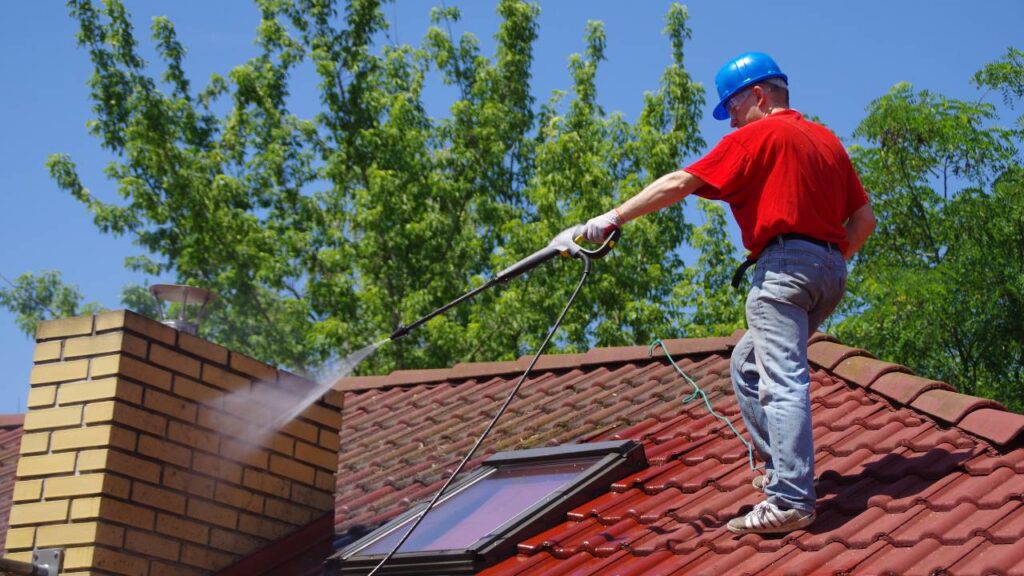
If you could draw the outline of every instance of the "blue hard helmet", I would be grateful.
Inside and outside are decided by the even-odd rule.
[[[729,118],[727,102],[730,97],[747,87],[757,82],[770,78],[781,78],[788,83],[788,78],[769,55],[759,52],[749,52],[739,55],[728,62],[716,73],[715,82],[720,101],[713,111],[713,118],[720,120],[725,120]]]

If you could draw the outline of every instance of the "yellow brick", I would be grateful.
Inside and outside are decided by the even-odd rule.
[[[286,480],[248,468],[244,470],[243,485],[254,490],[284,498],[288,497],[290,486],[291,483]]]
[[[211,456],[201,452],[193,452],[193,470],[196,472],[231,482],[235,484],[240,484],[242,479],[242,467],[238,465],[224,460],[216,456]]]
[[[165,435],[167,421],[165,417],[138,409],[124,402],[112,401],[94,403],[86,405],[84,413],[84,423],[93,424],[108,422],[113,422],[158,436]]]
[[[207,548],[186,544],[183,548],[181,554],[181,561],[185,564],[198,567],[207,570],[215,571],[226,567],[233,563],[234,557],[230,554],[220,552]]]
[[[31,527],[25,528],[12,528],[7,531],[5,544],[7,551],[12,551],[26,549],[34,549],[35,529],[37,528]]]
[[[266,469],[268,464],[268,452],[265,450],[251,444],[239,442],[225,437],[221,442],[220,453],[223,457],[251,466],[262,469]]]
[[[108,474],[94,473],[74,476],[58,477],[45,479],[44,494],[47,499],[106,494],[122,498],[127,498],[129,489],[129,480]]]
[[[171,390],[172,374],[149,363],[129,356],[120,356],[119,374],[149,386],[158,387],[165,390]]]
[[[31,411],[25,416],[24,425],[24,430],[31,431],[60,428],[72,426],[79,426],[82,421],[82,406],[71,406],[58,408],[40,409]]]
[[[65,550],[62,569],[65,571],[77,569],[85,569],[93,567],[93,553],[95,549],[91,547],[85,548],[76,548]]]
[[[112,451],[108,454],[107,465],[110,470],[138,479],[154,483],[159,482],[161,468],[159,464],[151,462],[116,452]]]
[[[129,311],[124,316],[123,326],[127,329],[152,339],[158,340],[169,345],[174,346],[179,332],[154,320]]]
[[[232,529],[237,526],[238,514],[235,510],[206,501],[194,498],[188,498],[187,516],[205,523],[220,526],[225,528]]]
[[[54,341],[40,342],[36,344],[33,355],[33,362],[36,363],[52,360],[60,359],[62,342],[61,340],[52,340]]]
[[[334,493],[304,486],[300,484],[293,484],[290,500],[292,501],[317,510],[324,512],[334,509]]]
[[[76,360],[74,361],[65,361],[34,365],[30,374],[30,384],[33,385],[53,383],[66,381],[83,380],[88,374],[89,360]]]
[[[222,550],[236,554],[246,556],[265,545],[266,541],[260,538],[245,535],[233,530],[226,530],[218,528],[214,528],[211,532],[210,537],[210,546]]]
[[[171,565],[154,560],[150,562],[150,569],[149,576],[206,576],[209,572],[195,568],[191,568],[179,563]]]
[[[126,310],[119,310],[100,313],[95,316],[95,331],[100,332],[124,327]]]
[[[309,419],[326,426],[335,431],[340,430],[342,423],[341,413],[335,409],[329,409],[319,404],[312,404],[301,413],[302,417]]]
[[[27,406],[29,409],[51,407],[55,405],[57,386],[40,386],[31,388],[28,395]]]
[[[138,444],[138,452],[143,455],[149,456],[155,459],[175,464],[185,468],[189,468],[191,460],[191,449],[174,443],[164,441],[152,436],[140,434]]]
[[[148,354],[149,345],[148,341],[133,335],[125,333],[122,339],[122,346],[121,350],[124,352],[140,358],[146,358]]]
[[[75,521],[80,520],[90,520],[95,519],[122,524],[151,531],[154,526],[155,512],[150,509],[122,502],[109,498],[76,498],[71,505],[71,519]]]
[[[110,355],[93,357],[88,360],[90,365],[90,377],[94,379],[99,378],[113,376],[119,373],[121,358],[121,354]]]
[[[192,447],[215,453],[218,451],[220,439],[217,434],[172,420],[168,423],[167,434],[167,438],[176,442]]]
[[[286,523],[242,513],[239,518],[239,523],[238,530],[246,534],[255,535],[268,540],[276,540],[294,529],[294,527]]]
[[[202,524],[192,521],[162,513],[157,515],[156,531],[160,533],[184,540],[186,540],[200,544],[207,544],[209,537],[209,528]]]
[[[122,428],[109,425],[95,425],[80,428],[61,430],[53,432],[51,442],[51,450],[60,451],[83,448],[118,447],[131,452],[135,449],[135,433]]]
[[[319,435],[319,429],[310,423],[299,420],[294,420],[284,425],[281,430],[285,433],[294,437],[299,438],[311,443],[317,443]]]
[[[336,454],[340,451],[340,435],[336,432],[326,429],[321,429],[320,432],[319,445],[324,448]]]
[[[276,454],[272,454],[270,458],[270,471],[275,474],[301,482],[312,485],[315,479],[315,473],[314,468],[287,458],[282,457]]]
[[[62,384],[59,389],[58,396],[61,405],[65,405],[77,403],[116,398],[135,404],[140,404],[142,399],[142,388],[135,384],[115,378],[105,378],[90,381]]]
[[[145,394],[144,403],[146,407],[176,418],[190,422],[196,422],[197,407],[195,403],[162,393],[154,389],[148,389]]]
[[[4,558],[20,562],[32,563],[34,552],[19,552],[17,553],[10,553],[4,554]]]
[[[162,484],[167,487],[184,492],[209,498],[214,498],[214,492],[215,480],[173,468],[168,467],[163,469],[163,480]]]
[[[219,408],[221,404],[222,398],[225,394],[223,390],[204,385],[180,375],[175,375],[174,380],[174,392],[178,395],[195,401],[205,406]]]
[[[216,500],[234,507],[246,510],[257,514],[261,513],[263,509],[264,497],[251,491],[235,487],[225,483],[218,483],[216,487]]]
[[[274,411],[267,405],[268,401],[273,401],[274,397],[264,393],[268,388],[255,384],[251,393],[247,393],[243,390],[224,396],[222,405],[224,410],[249,422],[267,423],[272,422],[283,406],[289,406],[296,400],[289,397],[279,396],[280,400],[273,404],[278,408]]]
[[[39,527],[37,533],[37,546],[42,547],[60,547],[78,544],[99,544],[120,547],[123,541],[124,529],[108,524],[96,522],[81,523],[45,526]]]
[[[184,514],[186,501],[185,497],[179,494],[140,482],[133,482],[131,500],[140,504],[178,514]]]
[[[42,480],[19,480],[14,484],[12,500],[15,502],[32,501],[37,501],[41,499],[43,482]]]
[[[235,417],[225,413],[212,410],[204,407],[200,407],[197,421],[199,425],[214,430],[219,436],[231,436],[243,438],[256,437],[258,433],[254,425],[240,418]]]
[[[111,549],[98,547],[93,549],[91,556],[92,567],[105,573],[111,572],[126,576],[146,576],[148,571],[148,560]],[[64,568],[68,569],[68,562],[66,558]],[[71,556],[70,549],[67,557]]]
[[[103,449],[104,450],[89,450],[80,452],[78,460],[78,470],[83,472],[98,470],[108,470],[130,477],[155,483],[159,483],[160,473],[160,465],[115,451]]]
[[[173,540],[168,538],[148,533],[135,530],[128,530],[125,537],[125,548],[137,552],[151,556],[173,561],[177,561],[179,557],[181,545]]]
[[[273,367],[244,355],[236,352],[231,352],[230,367],[237,371],[251,376],[258,381],[269,383],[273,383],[277,382],[278,376],[278,371]]]
[[[284,521],[293,525],[302,526],[311,522],[315,515],[319,514],[307,508],[282,500],[271,498],[266,499],[264,514],[268,517]]]
[[[215,365],[207,363],[203,363],[202,372],[202,381],[223,389],[233,391],[250,388],[250,380],[246,378],[225,370]]]
[[[193,378],[199,378],[200,374],[200,362],[195,359],[157,344],[150,345],[149,358],[150,362],[168,369],[184,374]]]
[[[20,454],[25,455],[49,451],[49,444],[50,432],[38,432],[23,435],[21,443]]]
[[[303,442],[296,442],[295,457],[296,459],[319,467],[324,470],[332,472],[338,468],[338,453],[322,449]]]
[[[293,456],[296,440],[280,433],[276,433],[271,440],[270,444],[270,448],[274,451],[289,457]]]
[[[65,341],[64,348],[64,359],[91,356],[95,356],[120,352],[122,348],[122,332],[114,332],[101,335],[72,338]]]
[[[16,504],[11,509],[9,520],[9,525],[14,526],[66,521],[68,516],[69,501],[65,500],[60,501]]]
[[[228,360],[228,350],[223,347],[186,333],[179,333],[178,344],[179,348],[202,358],[221,364],[227,364]]]
[[[322,402],[329,407],[336,410],[340,413],[344,405],[344,393],[338,390],[330,389],[322,396]]]
[[[93,315],[42,321],[37,323],[36,336],[36,340],[45,340],[62,337],[83,335],[92,333],[93,327]]]
[[[329,474],[323,471],[317,470],[315,486],[319,489],[333,492],[336,487],[336,480],[334,474]]]
[[[37,456],[23,456],[19,458],[17,472],[17,477],[20,479],[35,476],[50,476],[73,472],[75,464],[75,452],[55,454],[49,454]]]

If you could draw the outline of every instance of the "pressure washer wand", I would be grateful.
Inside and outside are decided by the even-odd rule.
[[[579,258],[583,256],[591,260],[598,259],[607,254],[614,246],[621,233],[619,229],[613,230],[604,243],[594,250],[586,250],[579,245],[581,225],[576,225],[562,231],[551,240],[548,245],[496,274],[493,278],[481,286],[470,291],[408,325],[400,325],[390,336],[390,340],[397,340],[419,326],[494,285],[507,282],[521,275],[556,256]]]

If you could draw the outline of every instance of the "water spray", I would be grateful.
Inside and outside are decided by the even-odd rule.
[[[577,258],[583,262],[584,269],[579,281],[562,311],[552,326],[526,369],[522,374],[495,415],[469,451],[404,535],[367,575],[374,576],[398,551],[437,503],[492,431],[515,397],[560,325],[588,277],[592,260],[599,259],[611,251],[622,232],[616,228],[599,247],[593,250],[584,249],[577,243],[581,238],[581,226],[577,225],[564,230],[553,238],[548,245],[500,272],[483,285],[461,296],[408,325],[402,325],[391,334],[389,340],[397,340],[425,322],[483,291],[498,284],[504,283],[557,256]]]

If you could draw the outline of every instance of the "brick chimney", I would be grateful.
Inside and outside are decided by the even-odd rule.
[[[38,326],[28,406],[6,543],[6,557],[29,562],[34,548],[64,548],[63,574],[187,575],[212,573],[333,511],[334,473],[337,465],[340,395],[329,393],[280,430],[260,434],[260,428],[314,387],[313,383],[131,312],[119,312],[43,322]],[[274,402],[254,400],[272,391]]]

